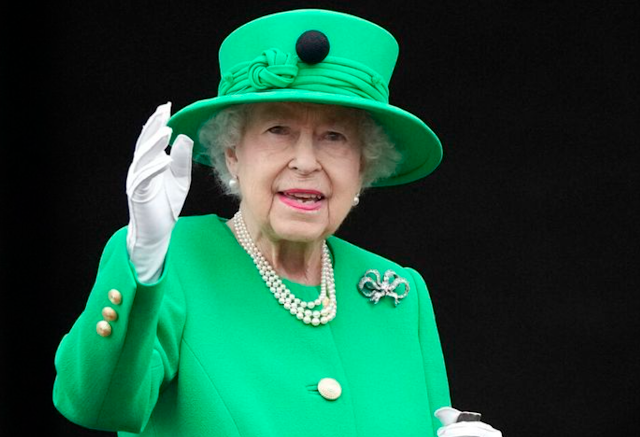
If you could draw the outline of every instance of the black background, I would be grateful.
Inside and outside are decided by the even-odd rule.
[[[356,14],[382,25],[397,37],[402,51],[391,85],[391,102],[423,118],[440,137],[446,154],[435,174],[413,185],[367,191],[338,234],[344,238],[420,271],[430,286],[447,362],[454,407],[482,411],[484,419],[511,437],[621,435],[639,426],[637,225],[638,71],[638,7],[636,2],[435,1],[344,2],[242,1],[227,2],[158,0],[154,2],[63,2],[2,6],[2,213],[0,397],[2,436],[25,435],[42,426],[50,436],[109,436],[68,423],[52,406],[53,358],[58,343],[85,305],[103,245],[111,233],[128,222],[124,180],[139,129],[158,104],[171,100],[175,111],[196,100],[215,95],[218,81],[217,51],[224,36],[248,20],[271,12],[302,7],[322,7]],[[229,217],[237,207],[221,196],[206,168],[197,167],[183,215],[215,213]],[[383,412],[402,406],[380,406]]]

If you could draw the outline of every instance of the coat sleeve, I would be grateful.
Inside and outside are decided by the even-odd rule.
[[[184,302],[178,279],[167,272],[171,263],[171,248],[168,252],[164,272],[157,282],[150,284],[140,284],[126,250],[126,228],[122,228],[109,240],[102,255],[96,280],[85,308],[67,335],[62,340],[55,355],[56,378],[54,383],[53,398],[56,408],[71,421],[89,428],[112,431],[141,432],[147,423],[162,388],[175,377],[178,365],[180,342],[185,319]],[[109,321],[110,333],[104,336],[97,333],[97,323],[104,321],[103,308],[112,308],[117,316],[115,320]]]
[[[444,359],[433,308],[427,287],[421,275],[413,269],[408,268],[417,287],[417,291],[419,311],[419,336],[423,359],[430,409],[433,432],[432,436],[436,435],[437,429],[441,426],[438,420],[433,415],[438,408],[451,405],[448,381]]]

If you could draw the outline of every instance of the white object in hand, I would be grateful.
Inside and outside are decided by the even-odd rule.
[[[129,223],[127,237],[127,249],[131,261],[141,282],[153,282],[160,277],[168,248],[171,234],[187,196],[191,181],[191,174],[193,141],[185,135],[179,135],[174,142],[170,155],[165,152],[171,138],[172,130],[166,125],[170,117],[171,102],[160,105],[144,126],[136,144],[133,160],[129,168],[126,184],[129,210]]]
[[[465,421],[457,422],[458,419],[462,412],[454,408],[448,407],[443,407],[435,411],[434,415],[439,419],[443,426],[437,430],[438,437],[502,437],[502,433],[486,423],[479,421]]]

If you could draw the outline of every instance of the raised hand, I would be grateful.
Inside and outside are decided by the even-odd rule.
[[[167,103],[159,106],[144,126],[136,144],[133,160],[129,168],[126,185],[129,210],[129,224],[127,236],[127,250],[141,282],[150,282],[159,278],[167,251],[171,234],[187,196],[191,181],[192,153],[193,141],[185,135],[179,135],[174,142],[170,154],[165,153],[173,131],[166,125],[170,117],[171,104]]]

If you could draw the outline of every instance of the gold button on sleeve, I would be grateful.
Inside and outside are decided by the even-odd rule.
[[[103,320],[99,322],[98,321],[96,328],[98,334],[103,337],[107,337],[111,335],[112,331],[111,325],[107,322],[107,321]]]
[[[108,297],[111,303],[115,305],[120,305],[122,302],[122,294],[116,289],[111,289],[108,293]]]
[[[107,321],[114,321],[118,318],[118,314],[117,313],[113,308],[109,307],[105,307],[104,309],[103,307],[102,314],[103,318]]]

